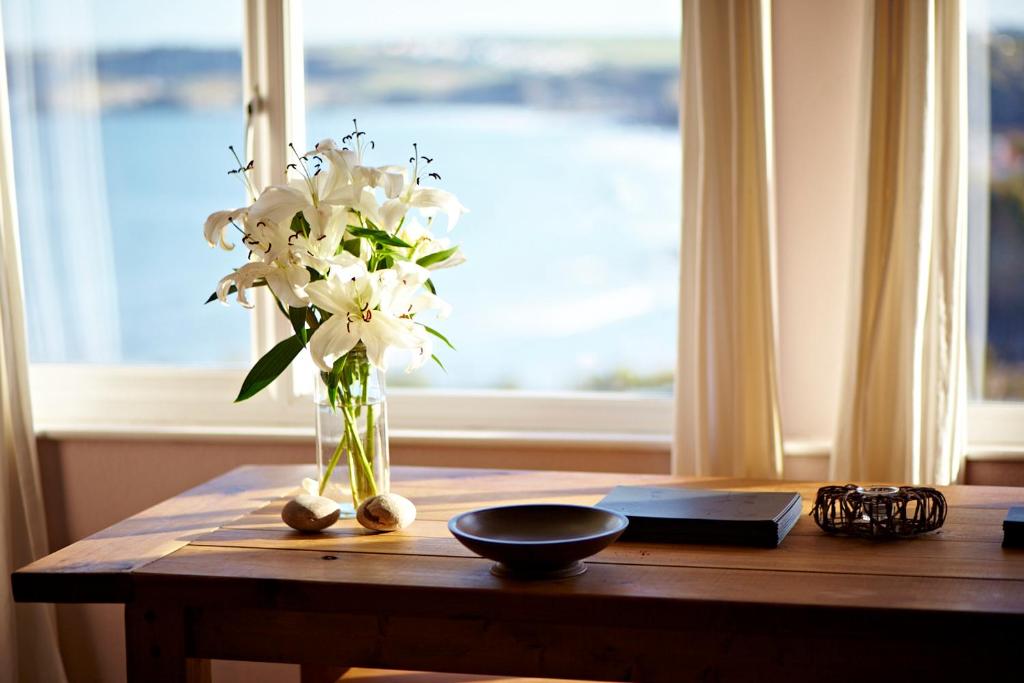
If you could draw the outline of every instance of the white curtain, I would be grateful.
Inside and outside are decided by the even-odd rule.
[[[4,0],[3,11],[7,33],[8,103],[14,122],[13,155],[18,180],[20,209],[27,225],[21,237],[26,299],[32,310],[46,310],[52,314],[27,316],[26,324],[35,359],[56,363],[117,363],[122,359],[119,306],[114,259],[114,246],[104,166],[97,67],[92,48],[96,45],[94,3],[71,0]],[[53,140],[60,140],[60,153],[46,153]],[[52,201],[53,192],[60,191],[60,201]],[[64,249],[52,249],[52,244],[63,244]],[[62,272],[64,277],[51,277],[53,272]],[[75,306],[63,305],[73,299]]]
[[[846,382],[831,475],[833,479],[941,484],[958,480],[964,447],[966,399],[965,359],[966,139],[965,29],[962,3],[958,0],[876,0],[870,25],[872,57],[867,171],[859,287],[849,345]]]
[[[65,675],[58,647],[54,608],[49,605],[13,603],[9,586],[9,573],[46,553],[47,545],[43,503],[30,406],[26,344],[13,175],[6,69],[0,19],[0,198],[2,202],[0,213],[0,437],[3,441],[0,456],[0,573],[5,585],[0,591],[0,681],[65,681]]]
[[[673,469],[677,474],[773,477],[781,475],[782,451],[776,372],[776,319],[774,263],[775,226],[772,106],[770,2],[766,0],[683,0],[682,126],[683,134],[683,214],[675,432]]]

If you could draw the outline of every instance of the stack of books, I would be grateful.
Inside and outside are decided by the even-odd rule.
[[[724,544],[763,547],[777,547],[801,515],[801,499],[799,493],[717,491],[700,489],[618,486],[596,506],[623,514],[628,517],[630,524],[621,540],[713,544]]]

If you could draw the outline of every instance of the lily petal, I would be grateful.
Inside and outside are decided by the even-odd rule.
[[[411,307],[411,311],[413,314],[433,310],[437,311],[436,315],[437,319],[442,320],[448,318],[452,310],[452,306],[448,302],[436,295],[428,292],[422,292],[412,300]]]
[[[237,292],[237,302],[245,308],[253,308],[253,303],[247,298],[247,290],[252,287],[253,283],[260,278],[265,278],[272,269],[269,265],[257,262],[251,262],[244,265],[234,272],[221,279],[217,287],[218,298],[223,303],[227,303],[227,296],[231,285],[235,285]]]
[[[334,315],[346,315],[353,307],[353,303],[347,292],[343,289],[340,281],[333,277],[327,279],[315,281],[306,286],[305,292],[311,303],[317,307]]]
[[[225,235],[228,227],[235,221],[244,218],[249,210],[245,207],[237,209],[213,212],[206,220],[204,226],[204,236],[209,246],[214,247],[219,246],[223,249],[229,251],[234,248],[234,244],[227,242]]]
[[[311,205],[311,201],[303,191],[294,187],[283,185],[276,185],[267,188],[249,210],[250,220],[257,223],[262,222],[273,224],[280,224],[286,221],[290,222],[294,215]]]
[[[359,340],[359,336],[356,331],[357,325],[349,322],[347,314],[335,315],[321,325],[313,334],[309,343],[309,349],[312,359],[319,368],[326,372],[330,371],[335,360],[347,353],[354,347]]]
[[[310,273],[302,266],[293,266],[281,267],[269,267],[265,277],[270,288],[280,301],[287,306],[298,308],[306,307],[309,301],[308,296],[304,293],[304,289],[310,282]]]
[[[410,207],[399,199],[389,199],[380,207],[380,217],[382,224],[378,226],[390,233],[394,233],[398,228],[399,224]]]
[[[389,347],[394,347],[408,349],[416,348],[420,345],[417,337],[411,330],[412,324],[398,319],[384,311],[373,311],[371,319],[360,327],[360,336],[367,350],[367,358],[373,366],[386,371],[386,352]]]
[[[448,230],[453,229],[461,216],[468,211],[452,193],[435,188],[418,188],[412,192],[408,202],[411,207],[422,209],[439,209],[448,215]]]

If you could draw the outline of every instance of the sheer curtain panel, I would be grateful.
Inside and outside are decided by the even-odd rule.
[[[54,608],[50,605],[13,603],[10,591],[9,573],[47,552],[44,510],[30,406],[26,342],[15,204],[6,72],[2,37],[3,27],[0,19],[0,215],[0,438],[3,442],[0,457],[0,567],[6,585],[0,592],[0,682],[27,681],[60,682],[66,680],[58,646]]]
[[[848,354],[846,382],[831,475],[838,480],[911,482],[917,484],[943,484],[958,480],[964,448],[966,400],[965,356],[966,240],[966,114],[965,33],[963,7],[959,0],[876,0],[869,26],[872,55],[869,126],[867,138],[867,175],[860,276]]]
[[[775,213],[772,109],[770,2],[766,0],[683,0],[682,128],[683,142],[683,211],[679,325],[679,341],[673,469],[677,474],[773,477],[781,475],[782,455],[776,362],[776,305],[774,269]]]

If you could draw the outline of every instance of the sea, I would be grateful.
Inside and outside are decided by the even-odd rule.
[[[348,134],[354,115],[375,145],[366,162],[375,165],[407,162],[415,142],[442,179],[435,184],[455,193],[470,210],[448,236],[462,245],[468,263],[436,274],[437,292],[454,306],[450,319],[428,323],[443,332],[458,350],[436,349],[446,371],[433,366],[405,375],[398,359],[388,378],[392,385],[456,388],[511,388],[529,390],[618,389],[669,390],[675,353],[680,224],[680,140],[675,128],[589,113],[491,105],[399,104],[309,110],[306,142]],[[28,321],[33,361],[200,367],[247,367],[250,363],[250,313],[236,304],[204,303],[219,279],[244,261],[245,251],[240,246],[231,253],[209,248],[203,240],[202,225],[208,213],[245,202],[240,183],[226,172],[233,164],[227,145],[240,145],[243,124],[235,111],[148,108],[105,112],[86,130],[82,121],[42,120],[30,135],[15,113],[15,140]],[[42,140],[48,149],[29,149]]]

